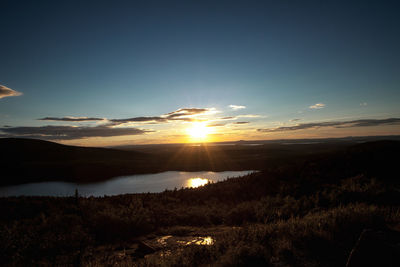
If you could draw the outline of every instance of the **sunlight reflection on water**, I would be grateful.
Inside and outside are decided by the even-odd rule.
[[[213,182],[213,181],[208,179],[199,177],[194,177],[196,178],[191,178],[187,180],[186,186],[188,187],[197,188],[197,187],[206,185],[209,182]]]

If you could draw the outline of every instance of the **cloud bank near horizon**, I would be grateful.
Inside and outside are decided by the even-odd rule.
[[[362,127],[366,127],[386,125],[400,125],[400,118],[388,118],[386,119],[365,119],[345,121],[329,121],[323,122],[303,123],[292,126],[285,126],[274,128],[265,128],[257,129],[257,131],[262,132],[280,132],[300,130],[317,128],[328,127],[341,128]]]
[[[177,122],[188,122],[205,121],[210,123],[209,127],[218,126],[224,126],[228,124],[238,125],[237,126],[251,123],[247,121],[243,121],[233,122],[239,118],[257,118],[261,116],[253,114],[240,114],[235,116],[221,117],[209,117],[222,112],[214,108],[180,108],[171,112],[156,116],[144,116],[128,118],[108,118],[88,116],[70,116],[58,117],[50,116],[37,119],[43,121],[48,121],[72,123],[92,123],[94,122],[98,125],[54,125],[23,127],[0,127],[0,137],[15,137],[36,138],[48,140],[70,140],[93,137],[107,137],[129,135],[139,135],[155,131],[149,130],[140,129],[131,124],[161,124]],[[232,121],[227,123],[220,123],[223,121]],[[243,109],[241,105],[239,109]]]
[[[94,137],[107,137],[133,135],[139,135],[155,131],[140,129],[133,127],[125,127],[128,123],[132,123],[136,122],[141,123],[164,123],[176,121],[197,121],[199,116],[205,116],[217,113],[219,112],[214,108],[180,108],[180,109],[158,116],[146,116],[121,119],[111,119],[95,117],[88,117],[84,116],[78,117],[71,116],[59,117],[48,117],[40,118],[37,120],[46,121],[75,122],[96,122],[100,121],[106,123],[96,126],[76,126],[66,125],[56,126],[52,125],[25,127],[0,127],[0,137],[16,137],[35,138],[49,140],[70,140]]]
[[[134,128],[114,128],[107,126],[86,127],[66,126],[54,126],[46,125],[48,126],[30,127],[4,127],[0,128],[0,137],[10,137],[31,138],[35,138],[49,140],[70,140],[86,138],[93,137],[110,137],[115,136],[138,135],[144,134],[153,131]]]

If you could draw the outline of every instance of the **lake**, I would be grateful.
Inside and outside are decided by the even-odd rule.
[[[215,182],[223,180],[229,177],[236,177],[246,175],[255,171],[235,171],[213,172],[201,171],[203,172],[187,172],[169,171],[155,174],[143,174],[117,177],[103,182],[87,184],[80,184],[61,182],[52,182],[32,183],[12,186],[0,187],[0,197],[15,196],[71,196],[75,194],[75,190],[78,189],[79,195],[87,197],[92,196],[116,195],[123,194],[134,193],[161,192],[167,189],[171,190],[175,188],[188,187],[196,187],[204,185],[210,182]]]

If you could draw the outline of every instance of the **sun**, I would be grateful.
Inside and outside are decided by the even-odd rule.
[[[203,141],[208,138],[207,137],[210,132],[210,128],[203,122],[194,122],[190,128],[187,128],[187,132],[191,139],[194,140],[198,141],[201,140]]]

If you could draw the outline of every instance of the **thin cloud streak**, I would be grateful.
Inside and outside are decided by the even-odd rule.
[[[232,121],[236,120],[240,118],[258,118],[262,117],[260,115],[252,114],[246,114],[242,115],[232,116],[223,117],[219,117],[214,119],[208,120],[211,121],[217,122],[222,121]],[[241,124],[241,122],[240,122],[236,124]],[[234,124],[236,123],[231,123]]]
[[[104,118],[86,117],[72,117],[69,116],[65,117],[60,117],[62,118],[56,117],[46,117],[38,119],[38,120],[49,121],[64,121],[73,122],[90,121],[98,121],[105,120]]]
[[[261,115],[253,114],[246,114],[242,115],[239,115],[235,117],[242,118],[257,118],[261,117]]]
[[[245,107],[247,106],[239,105],[229,105],[229,107],[233,110],[239,110],[247,108]]]
[[[49,140],[69,140],[85,138],[92,137],[111,137],[115,136],[138,135],[144,134],[153,131],[134,128],[114,128],[106,126],[88,127],[62,126],[51,126],[47,126],[31,127],[7,127],[0,128],[0,132],[3,132],[3,134],[0,133],[0,137],[14,137],[35,138]]]
[[[322,103],[317,103],[317,104],[309,106],[310,109],[320,109],[325,108],[326,105]]]
[[[230,116],[226,116],[228,117],[224,117],[215,119],[217,121],[223,120],[221,121],[228,120],[236,120],[237,118],[238,117]]]
[[[114,119],[108,120],[115,123],[121,123],[138,122],[167,122],[167,119],[165,118],[159,117],[155,116],[157,117],[138,117],[123,119]]]
[[[166,117],[184,116],[191,115],[195,115],[205,113],[209,111],[214,108],[208,109],[210,108],[182,108],[175,111],[165,114]]]
[[[226,125],[227,124],[215,123],[217,124],[212,124],[206,126],[208,127],[221,127]]]
[[[0,85],[0,99],[7,97],[15,96],[19,96],[23,94],[22,93],[7,87],[3,85]]]
[[[70,122],[93,121],[108,121],[112,123],[109,125],[116,125],[128,123],[133,123],[137,122],[144,123],[165,123],[173,121],[195,121],[197,116],[204,116],[214,114],[218,112],[215,108],[182,108],[175,111],[167,113],[163,115],[159,116],[146,116],[136,117],[121,119],[111,119],[91,117],[60,117],[62,118],[54,117],[47,117],[38,119],[38,120],[53,121],[66,121]]]
[[[400,118],[389,118],[385,119],[366,119],[347,121],[336,121],[326,122],[304,123],[292,126],[286,126],[274,128],[259,129],[256,131],[263,132],[280,132],[300,130],[316,128],[329,127],[340,128],[363,127],[367,127],[385,125],[396,125],[400,124]]]

